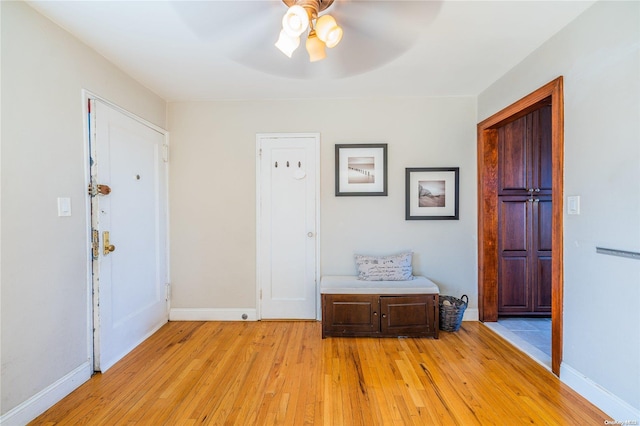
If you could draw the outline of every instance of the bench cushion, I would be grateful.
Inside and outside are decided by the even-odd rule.
[[[414,276],[414,279],[405,281],[366,281],[357,279],[355,276],[323,276],[321,279],[321,294],[439,294],[439,289],[437,285],[426,277],[420,276]]]

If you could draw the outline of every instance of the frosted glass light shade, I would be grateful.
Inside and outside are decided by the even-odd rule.
[[[309,27],[309,17],[305,9],[299,5],[292,5],[287,11],[283,17],[282,21],[283,29],[290,37],[298,37]]]
[[[325,43],[327,47],[331,48],[336,46],[340,41],[342,37],[343,33],[342,28],[338,26],[335,20],[332,16],[328,15],[321,15],[316,21],[315,30],[319,39]]]
[[[286,55],[291,58],[292,54],[298,47],[300,43],[300,37],[292,37],[287,34],[283,29],[280,33],[279,38],[275,45],[278,49]]]
[[[315,31],[311,31],[307,39],[306,44],[306,48],[309,54],[310,62],[320,61],[326,57],[325,49],[325,45],[316,35]]]

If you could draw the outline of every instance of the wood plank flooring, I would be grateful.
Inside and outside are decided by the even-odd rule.
[[[441,332],[438,340],[427,338],[321,338],[321,324],[317,322],[170,322],[104,374],[98,374],[30,424],[37,425],[406,425],[602,425],[609,417],[575,393],[544,368],[514,348],[480,322],[464,322],[461,329],[454,333]]]

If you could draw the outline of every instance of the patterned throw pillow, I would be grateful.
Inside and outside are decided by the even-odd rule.
[[[359,280],[378,281],[397,281],[412,280],[412,252],[386,256],[377,256],[355,255],[355,258]]]

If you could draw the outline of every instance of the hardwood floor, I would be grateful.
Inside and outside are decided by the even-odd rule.
[[[170,322],[104,374],[98,374],[31,423],[35,425],[183,425],[203,424],[272,425],[512,425],[529,424],[552,425],[602,425],[609,417],[575,393],[544,368],[511,346],[480,322],[465,322],[456,333],[441,332],[440,339],[422,338],[321,338],[321,324],[317,322],[263,322]]]

